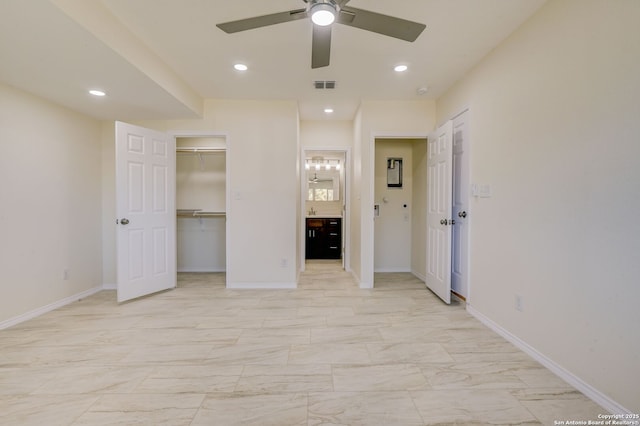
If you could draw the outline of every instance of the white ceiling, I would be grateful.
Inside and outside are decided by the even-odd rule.
[[[546,0],[351,0],[348,5],[427,24],[426,29],[414,44],[342,25],[334,25],[332,37],[331,66],[311,70],[311,21],[302,20],[228,35],[217,28],[217,23],[305,7],[301,0],[1,0],[0,4],[0,81],[4,82],[97,118],[126,120],[188,118],[199,114],[171,90],[178,82],[191,89],[198,99],[282,99],[298,101],[301,119],[352,119],[361,100],[405,100],[436,99],[538,9]],[[138,49],[132,53],[118,47],[117,37],[124,37],[123,26],[130,31],[129,38]],[[317,91],[313,86],[314,80],[336,80],[336,90]],[[109,96],[99,99],[87,95],[87,90],[94,87],[103,88]],[[163,73],[153,72],[138,60],[156,58],[156,68],[164,68]],[[111,20],[93,21],[87,18],[94,10],[110,15]],[[231,68],[236,61],[249,65],[249,71],[240,73]],[[410,70],[401,74],[393,72],[393,66],[400,63],[407,64]],[[336,111],[330,118],[322,112],[327,105]],[[417,88],[428,87],[426,95],[417,95]],[[81,15],[69,12],[82,9]]]

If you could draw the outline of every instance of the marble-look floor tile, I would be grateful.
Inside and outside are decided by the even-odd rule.
[[[426,377],[431,386],[435,389],[521,389],[528,386],[519,378],[517,373],[521,365],[520,363],[498,362],[478,362],[476,363],[460,363],[429,365],[423,365],[421,371]]]
[[[104,395],[73,423],[73,426],[86,426],[135,425],[189,426],[193,420],[204,399],[204,395],[192,394],[120,394],[118,395]]]
[[[1,418],[0,423],[7,425],[34,426],[48,425],[55,426],[67,426],[71,424],[96,402],[101,397],[97,395],[82,395],[68,394],[66,395],[33,395],[3,396],[0,400],[0,412]]]
[[[436,327],[427,327],[423,326],[419,327],[413,326],[392,326],[390,327],[382,327],[377,330],[382,337],[383,341],[388,342],[408,342],[437,343],[446,343],[452,341],[453,338],[447,332]]]
[[[411,395],[415,404],[423,419],[425,424],[465,424],[473,422],[483,424],[504,425],[536,424],[540,422],[512,395],[508,391],[500,390],[473,390],[459,389],[457,390],[446,390],[412,391]]]
[[[310,343],[310,330],[306,328],[295,328],[291,329],[283,328],[274,328],[272,329],[266,328],[260,329],[247,329],[243,330],[237,341],[237,344],[265,344],[269,345],[275,342],[279,342],[284,345],[293,344],[306,344]]]
[[[422,420],[408,392],[403,391],[399,392],[345,392],[309,393],[308,413],[309,417],[308,425],[312,426],[319,425],[401,425],[405,426],[422,425]]]
[[[235,389],[243,369],[242,365],[227,365],[223,366],[209,365],[205,366],[199,365],[186,365],[182,366],[170,366],[156,367],[152,371],[135,389],[135,393],[197,393],[202,394],[216,392],[231,392]]]
[[[446,306],[417,279],[407,273],[375,274],[375,289],[361,289],[338,262],[309,263],[296,290],[226,290],[224,274],[178,274],[178,288],[118,305],[114,291],[105,291],[0,332],[0,425],[231,425],[235,424],[278,425],[404,425],[435,424],[484,425],[491,424],[551,424],[556,418],[583,419],[605,411],[467,313],[461,300]]]
[[[313,364],[311,365],[287,365],[283,366],[263,365],[246,365],[235,389],[236,392],[249,393],[268,393],[329,391],[333,391],[333,377],[330,365]]]
[[[18,368],[0,368],[0,395],[25,395],[34,391],[53,379],[58,375],[58,369],[56,368],[38,366],[34,367],[27,366]]]
[[[276,346],[273,343],[268,345],[250,344],[224,345],[217,345],[208,353],[204,361],[205,365],[218,364],[246,365],[249,364],[286,364],[289,356],[290,346],[285,344]]]
[[[360,328],[350,327],[329,327],[325,328],[314,328],[310,330],[310,343],[314,344],[321,343],[334,343],[332,344],[342,343],[346,344],[353,343],[365,343],[380,342],[383,340],[379,329],[371,327]]]
[[[598,414],[607,414],[607,412],[596,404],[584,397],[563,399],[557,397],[552,399],[538,400],[528,400],[519,402],[537,417],[542,424],[548,425],[553,425],[557,421],[573,420],[578,421],[593,421],[602,420],[598,418]]]
[[[174,364],[183,365],[203,361],[213,349],[214,345],[198,344],[199,345],[189,344],[182,344],[180,345],[168,345],[156,346],[134,347],[129,354],[122,359],[120,363],[127,364],[142,364],[146,365],[161,364]]]
[[[385,364],[381,365],[339,365],[333,366],[334,391],[360,391],[364,392],[373,391],[394,391],[430,389],[431,387],[418,366],[411,364]]]
[[[237,393],[231,394],[210,394],[206,398],[190,426],[206,426],[217,425],[232,426],[237,425],[274,426],[289,425],[293,426],[300,425],[307,425],[307,396],[303,394],[290,393],[286,394],[270,394],[256,395]]]
[[[366,345],[373,363],[450,363],[454,361],[453,359],[440,343],[411,343],[401,342],[399,343],[372,343]]]
[[[321,344],[299,345],[292,345],[288,363],[291,364],[369,364],[371,360],[365,344],[348,343],[350,344]]]
[[[150,367],[112,367],[71,367],[59,368],[56,373],[56,377],[46,383],[31,393],[34,394],[83,394],[92,393],[96,394],[113,393],[128,393],[134,390],[140,382],[149,375],[152,370]]]

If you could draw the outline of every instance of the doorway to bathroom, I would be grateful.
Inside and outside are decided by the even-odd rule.
[[[349,225],[346,213],[348,209],[347,183],[348,175],[347,165],[348,151],[339,149],[314,149],[303,149],[301,163],[301,203],[302,221],[301,244],[301,270],[305,270],[307,261],[325,261],[339,264],[343,270],[347,264],[346,259],[348,251],[348,233]]]

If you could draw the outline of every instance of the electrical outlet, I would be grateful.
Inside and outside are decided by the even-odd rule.
[[[516,295],[515,298],[515,309],[518,311],[522,312],[523,310],[522,298],[520,295]]]
[[[69,278],[69,271],[68,269],[64,269],[63,272],[63,280],[68,280]]]
[[[288,260],[286,258],[282,258],[280,264],[280,265],[282,268],[286,268],[288,265]]]

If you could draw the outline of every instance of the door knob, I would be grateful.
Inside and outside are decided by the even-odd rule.
[[[123,218],[120,220],[120,224],[125,225],[129,224],[129,220],[127,218]]]
[[[467,215],[466,211],[462,211],[458,213],[458,216],[462,218],[466,218]]]
[[[441,225],[447,225],[447,220],[445,219],[441,219],[440,222]]]

